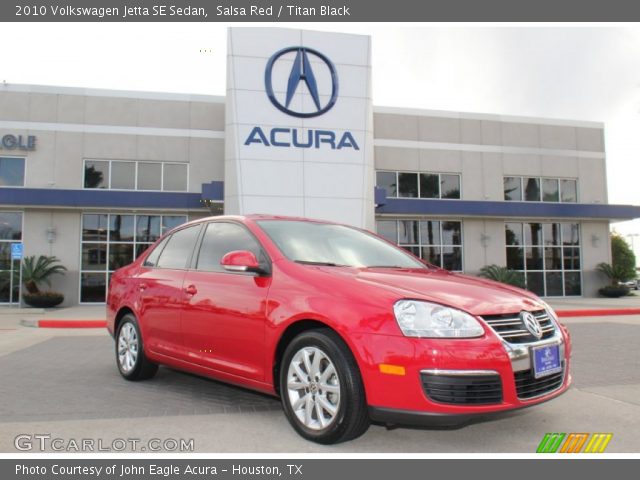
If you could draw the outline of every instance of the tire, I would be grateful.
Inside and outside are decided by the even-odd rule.
[[[126,380],[135,381],[149,379],[155,375],[158,369],[158,365],[148,360],[144,353],[144,347],[141,333],[135,316],[131,314],[126,314],[122,319],[117,330],[115,345],[116,364],[120,373]]]
[[[342,339],[330,329],[318,329],[304,332],[293,339],[284,352],[279,375],[280,395],[286,417],[297,432],[306,439],[321,444],[334,444],[354,439],[365,433],[370,424],[365,393],[359,369],[351,352]]]

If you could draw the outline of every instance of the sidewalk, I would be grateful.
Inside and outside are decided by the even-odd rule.
[[[640,294],[635,294],[638,296],[629,296],[621,298],[553,298],[545,300],[555,310],[571,310],[594,309],[615,309],[640,308]]]
[[[49,309],[6,307],[0,307],[0,329],[8,330],[18,326],[37,327],[70,328],[104,328],[105,324],[105,306],[101,305],[83,306],[75,306]]]
[[[619,298],[574,298],[550,299],[548,302],[561,318],[590,317],[599,317],[640,316],[640,296],[634,296]]]
[[[79,305],[75,306],[46,309],[26,307],[19,308],[14,306],[4,306],[0,307],[0,319],[6,316],[19,316],[26,317],[37,316],[41,318],[54,319],[105,319],[105,305]]]

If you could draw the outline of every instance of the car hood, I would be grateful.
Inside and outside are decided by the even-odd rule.
[[[359,283],[380,287],[399,298],[410,298],[424,300],[446,305],[466,311],[474,315],[484,315],[513,313],[525,310],[530,311],[545,308],[540,299],[530,292],[504,284],[484,279],[453,273],[443,270],[370,269],[344,269],[341,273],[347,275],[353,275],[353,279]]]

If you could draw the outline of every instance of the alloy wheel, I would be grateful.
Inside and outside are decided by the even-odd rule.
[[[306,427],[313,430],[321,430],[327,428],[336,420],[340,405],[340,383],[336,368],[331,360],[323,351],[316,347],[303,347],[292,358],[288,368],[287,379],[287,386],[288,398],[292,409],[298,420]]]
[[[139,344],[136,329],[132,323],[126,322],[120,330],[118,340],[118,360],[121,368],[124,373],[130,372],[135,366],[138,358]]]

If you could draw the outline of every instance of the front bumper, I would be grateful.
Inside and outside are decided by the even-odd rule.
[[[489,420],[505,412],[509,412],[534,406],[547,401],[551,400],[568,389],[569,385],[562,389],[535,402],[531,402],[522,406],[478,413],[437,413],[421,411],[412,411],[380,407],[369,407],[369,416],[372,421],[390,426],[395,425],[400,425],[430,427],[451,427],[449,428],[461,427],[476,422]]]
[[[509,344],[489,330],[482,338],[466,339],[423,339],[395,336],[363,334],[356,343],[371,417],[375,421],[400,424],[453,425],[466,422],[479,415],[524,408],[544,402],[564,393],[571,385],[570,362],[571,347],[568,335],[561,327],[557,327],[553,337],[533,343],[517,345]],[[436,401],[427,394],[422,378],[425,372],[436,375],[440,372],[446,374],[453,371],[458,372],[462,377],[467,372],[486,372],[498,377],[501,388],[501,396],[490,403]],[[554,377],[534,378],[532,372],[531,348],[558,344],[564,371]],[[388,374],[381,371],[380,364],[401,366],[405,374]],[[544,387],[536,390],[541,383]]]

